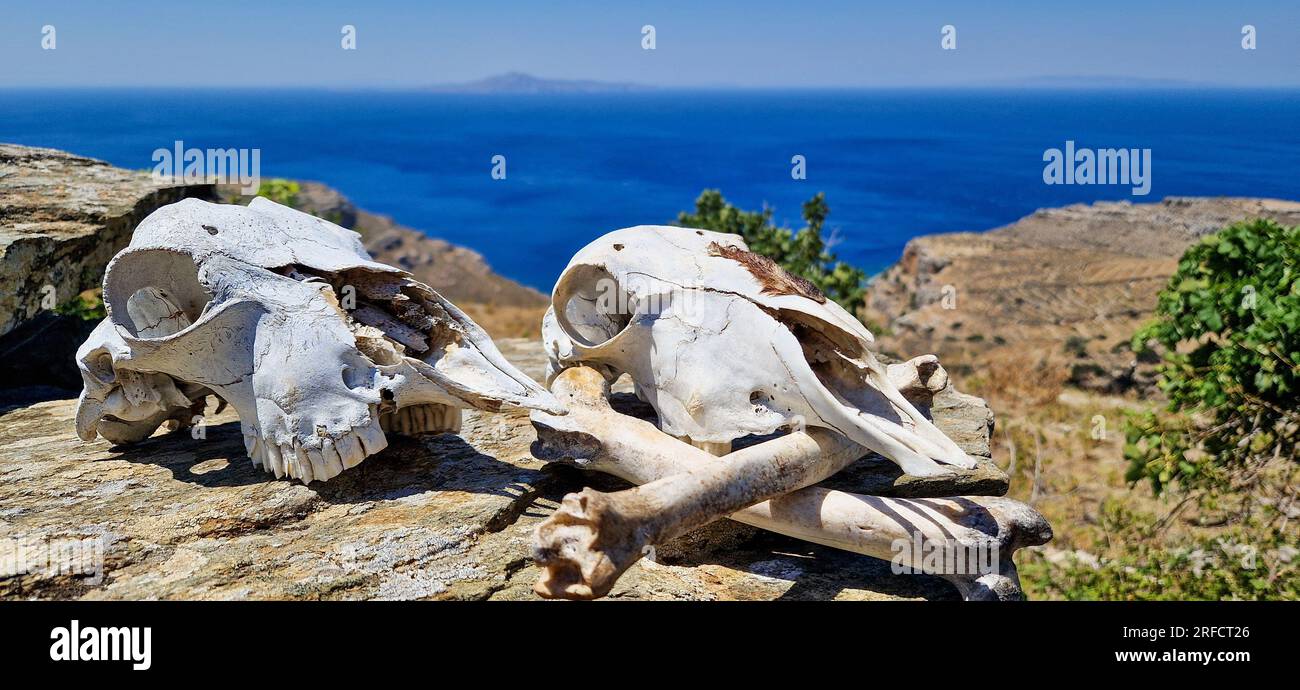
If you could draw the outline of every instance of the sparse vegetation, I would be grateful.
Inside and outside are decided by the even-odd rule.
[[[829,248],[821,232],[829,212],[823,193],[819,193],[802,205],[802,216],[806,225],[797,231],[775,225],[772,220],[773,211],[769,208],[758,211],[745,211],[728,204],[719,190],[705,190],[696,200],[694,213],[681,212],[676,220],[678,225],[741,235],[751,251],[771,258],[788,271],[812,282],[829,298],[837,302],[851,313],[857,314],[862,304],[865,292],[866,274],[861,270],[839,260]]]
[[[301,191],[301,186],[298,182],[281,178],[272,178],[262,182],[257,192],[257,196],[264,197],[286,206],[296,207],[298,195]]]
[[[59,315],[68,316],[84,320],[98,321],[106,317],[106,312],[98,289],[84,292],[57,306],[54,311]]]
[[[1168,400],[1158,405],[1130,399],[1105,407],[1089,408],[1098,398],[1077,391],[1029,408],[1012,406],[1026,419],[1009,418],[999,424],[1035,429],[1033,474],[1028,482],[1023,460],[1012,493],[1033,502],[1058,527],[1056,540],[1042,551],[1025,554],[1020,571],[1027,590],[1037,597],[1079,599],[1300,599],[1300,553],[1295,525],[1297,477],[1296,433],[1300,394],[1300,229],[1258,221],[1233,225],[1189,248],[1159,299],[1154,321],[1135,336],[1131,347],[1148,358],[1157,349],[1162,357],[1160,386]],[[1015,431],[1002,433],[1001,446],[1012,454],[1030,447]],[[1105,434],[1105,424],[1124,420],[1123,434]]]
[[[1065,352],[1077,358],[1082,359],[1087,358],[1088,354],[1087,350],[1088,338],[1075,335],[1067,337],[1063,347]]]
[[[1111,497],[1102,502],[1096,526],[1116,548],[1104,548],[1102,557],[1086,551],[1053,551],[1051,558],[1041,555],[1027,559],[1021,566],[1021,577],[1048,598],[1095,600],[1154,600],[1295,599],[1300,596],[1297,580],[1296,550],[1279,531],[1259,531],[1258,525],[1242,525],[1205,536],[1183,535],[1170,539],[1163,534],[1167,523],[1154,514],[1131,510],[1127,500]]]
[[[1270,466],[1291,478],[1297,465],[1300,433],[1300,227],[1285,228],[1266,220],[1236,224],[1204,239],[1186,252],[1166,289],[1160,294],[1155,321],[1133,337],[1134,349],[1157,345],[1164,349],[1159,384],[1169,399],[1167,414],[1146,413],[1130,419],[1125,455],[1131,462],[1130,481],[1149,481],[1158,493],[1175,481],[1187,488],[1214,492],[1252,490],[1272,475]],[[1285,497],[1288,505],[1294,497],[1290,490]]]

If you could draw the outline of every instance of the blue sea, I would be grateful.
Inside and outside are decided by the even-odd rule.
[[[485,95],[366,91],[248,90],[0,90],[0,141],[59,148],[140,170],[153,167],[152,153],[182,140],[188,148],[261,148],[261,175],[319,180],[340,190],[361,207],[482,253],[498,272],[547,291],[573,252],[601,233],[634,224],[669,222],[705,188],[720,188],[730,202],[748,208],[771,207],[777,219],[798,226],[801,202],[824,191],[831,210],[829,220],[839,257],[874,272],[897,260],[907,239],[929,233],[985,230],[1009,223],[1039,208],[1099,200],[1155,201],[1170,195],[1239,195],[1300,199],[1300,92],[1276,90],[1069,91],[1029,90],[765,91],[659,91],[621,94]],[[1043,152],[1069,140],[1079,147],[1152,149],[1151,192],[1146,197],[1131,197],[1129,186],[1045,185]],[[492,157],[506,156],[506,179],[491,179]],[[805,157],[807,179],[791,179],[791,158]]]

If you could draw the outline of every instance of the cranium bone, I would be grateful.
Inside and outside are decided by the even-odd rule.
[[[189,199],[158,209],[139,224],[129,246],[112,259],[105,273],[103,296],[108,315],[77,352],[84,383],[75,422],[81,439],[93,440],[97,434],[117,444],[145,439],[166,421],[187,426],[204,408],[206,395],[214,395],[237,411],[249,456],[267,471],[308,481],[329,479],[387,446],[386,432],[459,431],[460,407],[495,411],[506,405],[564,413],[554,397],[507,362],[484,331],[454,305],[404,271],[370,260],[355,232],[259,197],[246,207]]]
[[[737,235],[677,227],[639,226],[611,232],[581,249],[561,275],[542,326],[549,357],[548,385],[562,369],[580,364],[594,367],[612,379],[625,372],[634,381],[638,395],[655,407],[662,431],[704,447],[727,447],[736,438],[804,425],[829,429],[896,462],[909,475],[930,476],[946,472],[939,463],[969,468],[976,464],[901,394],[871,350],[873,336],[863,325],[807,281],[787,273],[768,258],[751,253]]]

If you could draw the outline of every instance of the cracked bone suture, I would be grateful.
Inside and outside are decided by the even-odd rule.
[[[84,385],[76,416],[78,434],[88,442],[98,435],[118,445],[141,441],[162,425],[186,427],[204,412],[207,395],[238,413],[247,452],[255,465],[277,475],[309,481],[330,479],[386,447],[388,435],[459,431],[462,408],[496,411],[509,406],[564,413],[552,395],[507,362],[484,331],[453,304],[403,270],[372,261],[355,232],[259,197],[245,207],[188,199],[159,209],[139,223],[129,246],[112,259],[104,275],[104,301],[108,314],[77,352]]]
[[[588,489],[565,497],[559,510],[538,527],[534,536],[534,556],[544,572],[534,588],[541,596],[586,599],[603,596],[625,569],[641,556],[643,545],[661,542],[722,516],[773,532],[926,570],[926,563],[914,563],[913,550],[896,548],[898,543],[922,542],[916,553],[927,553],[932,546],[955,545],[996,558],[995,569],[970,573],[934,572],[952,582],[965,599],[1016,599],[1022,596],[1012,556],[1016,549],[1046,543],[1051,537],[1050,525],[1030,506],[1002,497],[903,499],[858,495],[806,485],[856,452],[847,441],[823,430],[791,433],[718,459],[658,431],[651,423],[622,414],[610,408],[608,382],[592,368],[575,367],[558,374],[551,388],[570,410],[564,417],[532,412],[538,435],[534,456],[611,474],[641,486],[621,492],[603,493]],[[776,467],[796,467],[803,475],[787,484],[806,486],[759,503],[750,499],[776,490],[783,482],[761,471],[753,476],[728,469],[716,472],[750,450],[771,457]],[[735,463],[738,468],[760,458],[755,455]],[[712,484],[713,478],[727,478],[731,485]],[[908,365],[897,372],[906,378]]]
[[[806,281],[785,272],[770,259],[751,253],[737,235],[678,227],[640,226],[611,232],[581,249],[561,275],[542,326],[548,354],[548,381],[567,366],[590,365],[612,379],[626,373],[635,382],[638,395],[655,409],[662,431],[719,455],[736,439],[804,425],[834,431],[898,464],[908,475],[933,476],[949,472],[945,465],[970,469],[976,463],[938,429],[900,391],[871,351],[873,336],[856,319]]]

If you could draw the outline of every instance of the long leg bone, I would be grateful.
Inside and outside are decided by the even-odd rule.
[[[1044,543],[1051,537],[1050,527],[1034,509],[1004,498],[898,499],[856,495],[809,486],[861,455],[861,448],[827,431],[795,432],[719,459],[664,434],[647,422],[621,414],[608,407],[608,383],[593,369],[580,367],[564,371],[553,384],[553,392],[569,406],[567,417],[533,413],[539,439],[533,450],[540,459],[568,462],[582,468],[610,473],[642,486],[612,495],[588,489],[566,497],[559,511],[537,528],[534,557],[546,569],[534,590],[545,597],[593,598],[605,595],[621,573],[641,556],[643,545],[663,542],[722,516],[771,531],[895,562],[899,566],[942,575],[952,580],[966,599],[1007,599],[1021,596],[1012,556],[1017,548]],[[949,572],[952,563],[927,557],[955,553],[983,556],[986,567]]]
[[[646,546],[663,543],[700,526],[729,515],[748,506],[809,485],[830,476],[861,456],[864,449],[828,431],[817,429],[804,434],[790,435],[671,473],[628,491],[606,493],[588,489],[566,496],[557,512],[538,528],[538,543],[550,545],[540,547],[550,575],[538,589],[544,596],[602,597],[626,569],[641,557]],[[681,445],[706,453],[655,430],[665,454],[650,451],[658,460],[671,459]]]

